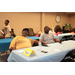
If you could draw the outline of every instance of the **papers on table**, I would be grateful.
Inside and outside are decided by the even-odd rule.
[[[16,52],[22,53],[25,51],[23,50],[21,50],[19,51]]]
[[[4,33],[1,29],[0,31],[3,35]]]

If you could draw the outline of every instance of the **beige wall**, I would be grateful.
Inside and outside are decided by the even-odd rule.
[[[10,27],[14,29],[16,35],[21,35],[21,33],[22,29],[27,27],[28,28],[33,28],[35,33],[39,30],[40,30],[40,20],[41,22],[40,18],[41,20],[40,16],[41,18],[41,13],[37,12],[36,13],[34,12],[0,12],[0,29],[3,29],[4,25],[4,22],[7,18],[10,22],[9,25],[12,26]]]
[[[74,29],[75,27],[75,14],[71,14],[73,15],[70,15],[69,22],[72,26]]]
[[[48,12],[44,13],[45,17],[44,18],[44,23],[42,27],[42,31],[43,30],[45,26],[54,27],[57,25],[60,25],[62,27],[65,23],[69,23],[69,15],[65,14],[63,14],[57,13],[61,16],[61,20],[58,24],[55,20],[55,18],[57,14],[56,12]]]
[[[56,23],[55,18],[55,16],[58,14],[55,12],[41,12],[43,13],[39,12],[0,12],[0,30],[3,29],[4,25],[4,21],[7,19],[11,22],[8,24],[12,27],[10,28],[13,28],[15,32],[16,35],[21,35],[21,32],[23,28],[33,28],[34,32],[36,33],[40,30],[43,32],[45,26],[54,27],[57,25],[60,25],[62,27],[65,23],[69,23],[69,15],[65,14],[63,14],[57,13],[60,14],[61,18],[61,19],[60,23]]]

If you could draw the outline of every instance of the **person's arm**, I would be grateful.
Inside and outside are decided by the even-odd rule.
[[[11,34],[11,30],[10,25],[8,28]]]
[[[45,45],[46,44],[48,44],[42,40],[45,40],[43,38],[43,34],[41,34],[39,40],[40,42],[41,40],[41,43]]]
[[[58,40],[52,33],[53,38],[55,42],[60,42],[60,40]]]
[[[41,43],[45,44],[43,45],[48,44],[40,39],[38,40],[42,42]]]
[[[59,41],[56,37],[54,40],[56,42],[60,42],[60,39]]]
[[[11,42],[9,48],[9,49],[14,50],[16,49],[16,41],[18,37],[15,37]]]
[[[32,47],[34,43],[40,44],[39,43],[39,41],[31,39],[28,39],[31,41]]]
[[[16,50],[16,47],[11,47],[11,50]]]
[[[11,31],[10,32],[11,34]]]

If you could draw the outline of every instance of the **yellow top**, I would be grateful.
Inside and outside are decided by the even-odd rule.
[[[16,36],[12,41],[9,47],[10,50],[12,46],[13,47],[17,47],[15,48],[17,49],[25,48],[32,47],[33,43],[34,45],[34,40],[26,38],[27,37],[21,36]]]

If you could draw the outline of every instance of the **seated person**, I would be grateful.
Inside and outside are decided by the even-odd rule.
[[[16,34],[15,36],[14,31],[15,30],[11,29],[11,38],[17,37],[16,36]]]
[[[57,31],[57,35],[62,33],[58,32]]]
[[[60,29],[58,29],[56,34],[59,35],[57,34],[62,34],[62,30]]]
[[[54,34],[49,32],[49,28],[50,27],[46,26],[44,28],[44,33],[41,34],[39,39],[45,46],[45,44],[49,44],[57,42],[60,42],[60,40],[59,40],[53,35]]]
[[[72,30],[71,28],[68,29],[69,31],[70,34]]]
[[[9,49],[14,50],[24,48],[32,47],[34,43],[37,43],[38,45],[38,41],[26,38],[26,37],[28,33],[28,29],[26,28],[22,30],[22,36],[16,36],[12,41],[10,45]]]
[[[66,27],[64,25],[62,31],[63,33],[67,33]]]
[[[43,33],[41,31],[37,31],[39,32],[34,36],[38,37]]]
[[[74,29],[72,29],[71,33],[74,33]]]
[[[53,26],[52,28],[48,28],[51,30],[48,32],[52,32],[54,35],[55,33]]]

